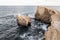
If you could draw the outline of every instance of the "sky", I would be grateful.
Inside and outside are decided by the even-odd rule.
[[[54,6],[60,6],[60,0],[0,0],[0,5],[2,6],[6,5],[4,6],[8,5],[6,6],[12,6],[19,5],[17,6],[23,5],[21,6],[26,5],[30,5],[28,6],[33,5],[31,6],[41,5]]]

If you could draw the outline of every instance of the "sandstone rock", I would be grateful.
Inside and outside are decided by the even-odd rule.
[[[52,22],[51,21],[51,26],[49,27],[47,32],[45,34],[45,40],[60,40],[60,14],[55,14],[51,16]]]
[[[51,16],[52,21],[51,24],[53,26],[59,29],[60,29],[60,12],[59,14],[55,14]]]
[[[51,15],[53,15],[57,13],[57,11],[47,7],[39,6],[37,8],[37,13],[36,11],[35,17],[37,20],[41,20],[47,23],[50,23],[51,21]]]
[[[60,13],[56,14],[55,14],[51,16],[52,22],[56,21],[60,21]]]
[[[47,29],[49,30],[45,33],[45,40],[60,40],[60,30],[58,30],[55,26],[51,26]]]
[[[28,26],[31,22],[31,18],[27,16],[21,15],[17,15],[17,23],[22,26]]]
[[[52,8],[46,7],[44,8],[47,8],[50,15],[56,14],[60,13],[58,10]]]
[[[49,26],[48,31],[45,32],[45,40],[51,40],[51,28]]]

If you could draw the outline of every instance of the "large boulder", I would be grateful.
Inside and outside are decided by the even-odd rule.
[[[48,27],[48,31],[46,31],[45,36],[45,40],[60,40],[60,12],[59,14],[55,14],[51,16],[52,22],[51,21],[51,25],[52,26]]]
[[[35,17],[37,20],[41,20],[47,23],[51,23],[51,15],[53,15],[57,13],[55,9],[54,11],[54,9],[42,6],[38,6],[37,9],[35,16]]]
[[[31,22],[31,18],[27,16],[21,15],[17,15],[17,21],[18,25],[24,26],[28,26]]]

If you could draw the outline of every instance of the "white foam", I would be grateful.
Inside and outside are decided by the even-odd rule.
[[[25,38],[26,34],[25,32],[23,35],[20,35],[21,38]]]
[[[43,26],[42,24],[42,29],[46,31],[47,29],[47,25],[45,23]]]

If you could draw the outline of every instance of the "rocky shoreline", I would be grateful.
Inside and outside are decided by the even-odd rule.
[[[48,31],[45,32],[45,40],[60,40],[60,30],[57,30],[60,28],[59,24],[60,26],[60,23],[57,22],[60,22],[60,12],[57,10],[43,6],[38,6],[37,9],[35,16],[36,21],[37,20],[40,20],[50,25],[48,28]],[[31,19],[27,16],[21,16],[17,15],[17,19],[19,20],[17,20],[19,25],[24,26],[28,26],[29,22],[31,25]]]
[[[52,23],[48,25],[51,25],[48,27],[48,31],[45,32],[45,40],[60,40],[60,12],[57,10],[51,8],[40,6],[37,7],[37,13],[36,11],[35,17],[37,20],[41,20],[45,22],[46,23]]]

